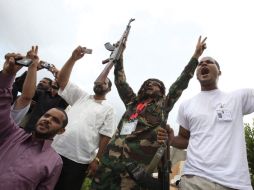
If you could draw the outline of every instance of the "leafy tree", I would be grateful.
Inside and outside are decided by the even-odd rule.
[[[243,124],[245,125],[245,136],[247,151],[247,155],[249,167],[251,180],[252,185],[254,188],[254,118],[253,121],[252,126],[248,123]]]

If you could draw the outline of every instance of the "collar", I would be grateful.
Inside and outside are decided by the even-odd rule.
[[[40,144],[41,152],[44,152],[50,148],[53,141],[53,139],[41,139],[34,137],[31,133],[31,137],[30,135],[27,140],[30,139],[30,142],[31,140],[33,144]]]
[[[220,92],[220,89],[217,88],[217,89],[210,90],[204,91],[199,92],[202,94],[205,94],[212,93],[210,94]]]
[[[47,139],[45,140],[44,140],[41,151],[43,152],[52,147],[51,146],[51,145],[53,141],[52,139]]]
[[[95,95],[90,95],[90,99],[93,99],[95,103],[96,102],[97,103],[102,104],[105,99],[95,99],[94,96]]]

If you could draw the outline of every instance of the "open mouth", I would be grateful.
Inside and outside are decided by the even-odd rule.
[[[201,69],[201,75],[205,75],[209,74],[210,71],[209,70],[207,67],[205,67]]]
[[[39,127],[42,129],[47,129],[48,130],[49,129],[49,125],[45,123],[39,123]]]

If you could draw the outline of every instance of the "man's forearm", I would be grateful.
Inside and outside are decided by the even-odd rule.
[[[11,121],[10,115],[10,111],[11,103],[12,99],[11,90],[10,90],[14,80],[15,75],[12,75],[5,72],[0,72],[0,82],[1,80],[0,87],[0,135],[2,139],[6,137],[9,133],[6,131],[9,131],[10,133],[12,126],[14,129],[15,125],[14,122]]]
[[[100,159],[101,158],[103,153],[104,153],[106,147],[111,138],[107,136],[103,135],[100,135],[100,139],[98,152],[96,156],[97,157]]]
[[[186,149],[188,145],[189,141],[189,140],[181,136],[175,136],[173,140],[171,145],[176,148],[181,149]]]
[[[114,73],[115,77],[115,82],[116,86],[118,84],[120,84],[126,81],[126,78],[123,66],[123,57],[120,58],[120,59],[115,65]]]
[[[187,88],[190,80],[193,76],[196,68],[198,64],[198,60],[194,58],[191,58],[191,59],[175,82],[170,86],[169,91],[167,95],[166,102],[167,106],[166,107],[166,112],[169,113],[172,109],[174,105],[177,101],[181,95],[183,91]]]
[[[20,75],[20,76],[15,79],[15,82],[14,82],[17,87],[18,91],[21,92],[22,92],[22,90],[25,79],[27,75],[27,71],[25,71],[25,72]]]
[[[74,60],[71,56],[59,72],[57,77],[57,81],[61,90],[65,90],[64,89],[68,82],[72,71],[74,65],[76,61],[77,60]]]
[[[15,109],[18,109],[23,108],[28,105],[31,101],[35,93],[36,87],[37,68],[37,67],[33,66],[35,67],[29,67],[28,70],[23,86],[22,92],[21,96],[17,99],[15,106]]]

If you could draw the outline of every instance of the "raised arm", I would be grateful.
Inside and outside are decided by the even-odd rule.
[[[49,70],[53,75],[54,76],[56,81],[57,81],[57,79],[59,71],[55,66],[55,65],[52,64],[50,68],[49,69]]]
[[[196,68],[198,64],[198,60],[201,55],[206,48],[206,44],[205,42],[207,38],[201,39],[201,36],[200,36],[196,45],[196,48],[192,57],[191,58],[191,59],[184,69],[181,74],[177,79],[170,87],[169,91],[166,98],[166,102],[165,109],[167,114],[170,112],[174,105],[181,95],[184,89],[185,90],[187,88],[190,80],[193,76]]]
[[[31,59],[32,59],[33,63],[28,67],[28,70],[27,75],[24,82],[21,96],[18,97],[14,106],[14,109],[19,110],[17,109],[21,109],[25,107],[29,104],[30,104],[35,93],[36,87],[37,68],[37,67],[39,63],[38,50],[38,46],[32,46],[32,49],[27,53],[27,57]]]
[[[115,84],[118,91],[120,97],[124,103],[125,105],[131,102],[136,96],[132,89],[126,81],[126,78],[123,66],[123,56],[121,56],[120,60],[117,64],[116,62],[114,71],[115,79]]]
[[[7,54],[5,57],[6,61],[5,61],[3,69],[0,73],[0,124],[0,139],[3,139],[11,134],[13,130],[17,127],[10,115],[11,106],[12,98],[11,87],[13,83],[16,74],[19,69],[21,69],[21,66],[15,65],[15,57],[19,56],[21,55],[17,54],[11,53],[12,54]]]
[[[74,65],[76,61],[82,58],[85,54],[85,52],[86,48],[79,46],[72,52],[72,54],[70,58],[69,58],[62,68],[58,73],[56,77],[57,79],[57,81],[61,90],[65,90],[64,89],[68,82]]]

